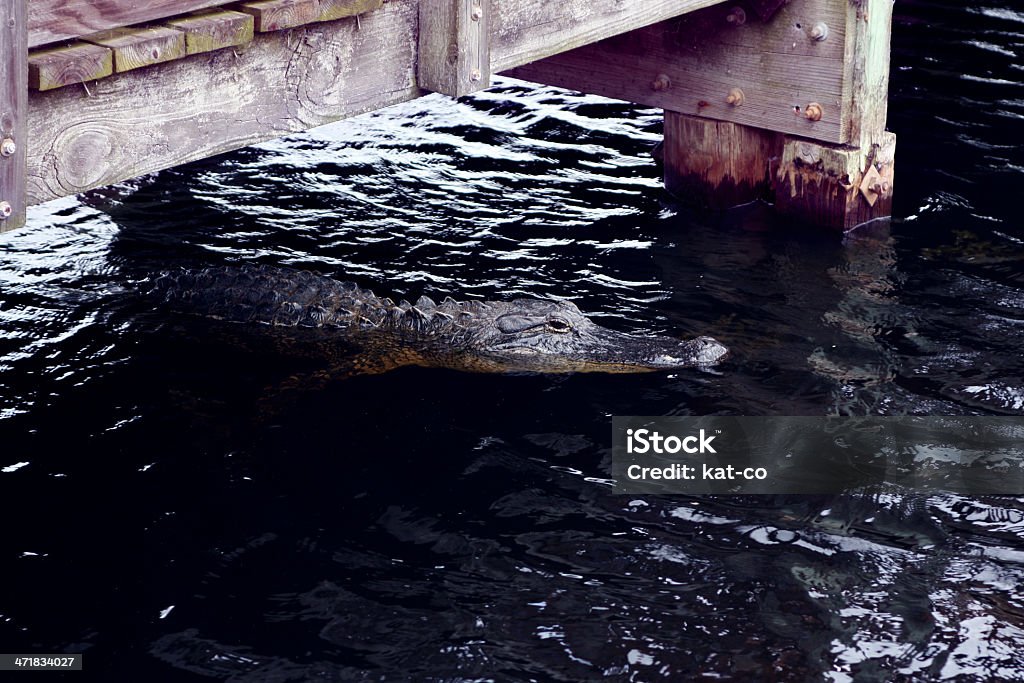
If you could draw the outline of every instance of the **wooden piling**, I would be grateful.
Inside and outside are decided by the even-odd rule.
[[[25,222],[27,205],[26,190],[26,151],[28,146],[26,132],[26,114],[28,97],[27,28],[27,0],[5,0],[0,6],[0,232],[22,226]]]
[[[670,111],[665,111],[663,158],[665,166],[664,175],[666,188],[678,196],[700,197],[703,204],[713,208],[724,208],[770,198],[772,190],[770,167],[772,159],[780,153],[783,141],[781,134],[729,122],[709,120]]]

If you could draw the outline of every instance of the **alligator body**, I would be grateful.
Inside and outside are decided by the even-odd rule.
[[[176,310],[227,321],[291,328],[309,328],[329,339],[332,334],[359,349],[351,373],[379,372],[406,365],[444,367],[473,372],[527,372],[542,373],[654,371],[715,364],[728,353],[724,346],[708,336],[687,340],[630,335],[597,326],[571,302],[522,299],[507,301],[458,301],[448,298],[438,304],[424,296],[413,304],[378,297],[356,285],[307,272],[268,267],[225,267],[165,274],[155,280],[153,291]]]

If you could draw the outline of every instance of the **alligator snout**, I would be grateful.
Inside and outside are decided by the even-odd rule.
[[[702,336],[693,340],[699,346],[695,354],[698,364],[714,364],[719,362],[725,358],[728,354],[728,348],[712,337],[708,336]]]
[[[707,336],[702,336],[693,339],[681,341],[672,347],[665,349],[653,358],[651,364],[656,367],[671,368],[675,367],[712,365],[721,361],[728,353],[728,349],[714,338]]]

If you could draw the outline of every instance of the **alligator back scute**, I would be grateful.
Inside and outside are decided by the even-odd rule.
[[[287,272],[262,266],[209,268],[201,271],[181,271],[164,273],[153,281],[153,293],[160,297],[174,309],[184,312],[233,322],[260,323],[277,326],[304,327],[345,326],[350,320],[351,312],[344,306],[361,290],[352,283],[343,283],[307,272]]]

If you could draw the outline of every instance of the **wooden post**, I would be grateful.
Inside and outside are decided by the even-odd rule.
[[[27,0],[5,0],[0,6],[0,232],[18,227],[25,223],[27,201],[26,196],[26,114],[28,91]]]
[[[419,56],[418,79],[421,88],[457,97],[490,87],[490,43],[489,39],[490,7],[488,0],[421,0],[419,14]]]
[[[889,0],[861,0],[847,5],[845,28],[845,58],[843,116],[849,123],[848,145],[840,146],[787,137],[775,177],[777,210],[800,220],[840,230],[848,230],[868,221],[891,215],[894,178],[895,136],[885,130],[887,105],[892,4]]]
[[[664,162],[664,181],[667,189],[678,196],[696,198],[710,208],[723,208],[770,198],[772,186],[770,168],[771,160],[781,152],[783,139],[780,134],[735,123],[709,120],[670,111],[665,111],[663,152]]]

